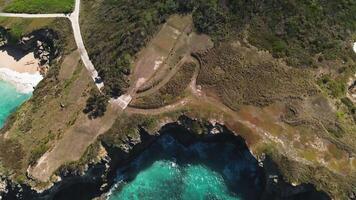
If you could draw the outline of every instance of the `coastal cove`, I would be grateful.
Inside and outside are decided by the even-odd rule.
[[[190,131],[191,127],[187,124],[193,120],[183,117],[178,122],[166,124],[158,133],[150,134],[144,130],[140,131],[140,143],[133,138],[118,147],[114,147],[102,142],[108,154],[107,158],[97,164],[89,165],[84,175],[77,168],[73,171],[62,169],[60,174],[62,181],[56,184],[49,190],[41,194],[31,194],[37,196],[60,200],[61,199],[90,199],[100,196],[100,199],[114,200],[119,199],[165,199],[172,197],[171,199],[184,199],[188,196],[193,196],[197,199],[265,199],[291,198],[314,199],[330,199],[325,193],[317,191],[311,184],[304,184],[293,186],[285,182],[274,162],[267,157],[263,160],[257,160],[250,152],[244,140],[240,137],[235,135],[221,125],[213,127],[222,131],[216,134],[206,133],[202,135]],[[188,123],[182,123],[183,119]],[[77,173],[82,175],[78,178]]]
[[[192,1],[188,2],[180,1],[92,1],[70,0],[72,6],[69,10],[54,12],[44,9],[36,12],[0,13],[0,199],[81,200],[243,200],[300,199],[307,200],[354,199],[356,195],[356,49],[356,1],[315,2],[293,1]]]
[[[146,135],[144,130],[141,134],[140,138],[155,138],[153,143],[149,145],[132,160],[127,164],[116,169],[115,183],[106,196],[108,200],[129,199],[216,199],[242,200],[253,199],[286,199],[290,198],[311,199],[329,199],[325,193],[316,191],[311,185],[304,184],[297,186],[293,186],[285,182],[278,169],[273,162],[268,158],[257,159],[252,155],[243,138],[235,135],[225,127],[220,125],[209,127],[207,132],[201,135],[191,131],[189,125],[195,120],[183,117],[176,123],[168,124],[162,128],[158,137]],[[216,130],[213,134],[211,130]]]
[[[118,170],[116,179],[116,183],[109,196],[108,200],[129,199],[180,199],[184,200],[195,199],[224,199],[228,200],[253,199],[259,199],[263,189],[264,181],[263,171],[248,150],[243,148],[239,145],[228,141],[224,142],[200,141],[184,144],[169,133],[160,138],[131,163],[127,166]]]
[[[24,102],[30,98],[31,94],[29,93],[21,93],[16,90],[15,86],[11,85],[11,84],[4,81],[0,80],[0,129],[4,124],[11,113],[16,111],[17,108]]]
[[[8,48],[6,49],[1,49],[0,52],[0,128],[2,128],[8,117],[23,103],[31,97],[34,89],[37,85],[43,78],[39,71],[39,61],[35,58],[33,53],[24,54],[16,48]]]

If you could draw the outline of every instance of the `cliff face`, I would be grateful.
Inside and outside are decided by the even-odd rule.
[[[5,28],[0,25],[0,48],[20,50],[24,55],[30,52],[34,52],[35,58],[39,59],[41,68],[41,72],[44,76],[47,72],[51,63],[59,56],[60,52],[60,40],[57,32],[52,29],[39,29],[22,36],[18,39],[14,36]],[[11,54],[11,51],[8,52]]]
[[[171,122],[164,125],[156,132],[150,132],[140,127],[138,132],[125,139],[119,144],[108,143],[103,140],[102,143],[106,150],[104,154],[100,153],[96,154],[101,159],[91,159],[91,162],[78,163],[75,167],[64,167],[58,171],[61,181],[57,183],[50,189],[40,194],[31,190],[26,186],[20,186],[8,191],[7,195],[10,196],[18,193],[24,199],[32,198],[57,199],[75,199],[79,197],[82,199],[90,199],[99,196],[104,197],[105,193],[113,186],[116,170],[128,165],[143,152],[158,141],[162,137],[168,135],[184,146],[189,146],[201,142],[214,144],[217,143],[223,144],[232,143],[241,152],[235,152],[238,154],[244,151],[249,151],[245,142],[241,137],[234,134],[221,124],[214,124],[192,119],[186,116],[182,116],[175,122]],[[293,186],[285,182],[276,165],[268,156],[254,161],[255,167],[261,169],[262,189],[256,194],[259,199],[291,199],[295,198],[312,199],[330,199],[325,193],[317,192],[313,186],[304,184],[297,186]],[[197,124],[199,124],[200,133],[195,132],[197,129]],[[86,194],[78,193],[78,191],[86,191]]]
[[[22,37],[18,43],[18,45],[23,51],[28,52],[34,52],[36,58],[40,59],[40,64],[42,68],[42,72],[45,73],[47,72],[50,64],[53,60],[59,56],[59,49],[58,45],[59,41],[59,37],[58,35],[54,30],[50,29],[41,29],[33,32]]]
[[[7,37],[9,37],[8,33],[5,28],[4,28],[0,26],[0,47],[1,47],[5,46],[8,42],[9,38]]]
[[[37,86],[30,100],[25,103],[15,112],[9,117],[7,122],[4,127],[0,130],[0,174],[6,179],[10,179],[17,183],[22,183],[30,185],[35,182],[25,175],[28,167],[47,151],[60,136],[62,131],[70,127],[72,123],[76,120],[77,115],[81,113],[87,97],[86,92],[91,89],[92,80],[87,74],[87,72],[79,62],[80,58],[75,51],[75,44],[71,29],[70,23],[65,19],[19,19],[2,19],[0,22],[0,27],[6,27],[5,34],[7,38],[6,48],[9,49],[9,54],[14,47],[18,51],[26,53],[32,51],[41,61],[42,66],[41,71],[45,77]]]
[[[327,21],[320,21],[327,13],[323,12],[310,23],[305,23],[314,11],[314,5],[306,4],[303,8],[292,2],[256,2],[256,6],[249,7],[244,3],[231,8],[234,14],[245,13],[246,17],[232,16],[220,16],[221,12],[229,10],[227,2],[222,2],[223,10],[198,5],[194,16],[200,21],[195,21],[196,26],[214,30],[208,33],[218,39],[220,27],[225,27],[234,37],[225,39],[225,43],[217,43],[216,48],[202,56],[202,70],[197,79],[199,93],[206,92],[219,99],[203,105],[200,99],[186,109],[203,108],[197,112],[205,111],[222,123],[226,123],[226,127],[206,121],[182,117],[165,122],[162,130],[154,131],[147,127],[162,127],[151,122],[156,119],[142,120],[130,116],[99,139],[109,154],[103,161],[95,157],[102,148],[97,143],[92,146],[78,163],[71,163],[61,168],[58,172],[62,180],[49,190],[39,195],[29,189],[29,195],[42,196],[47,198],[69,194],[75,199],[74,192],[82,187],[92,188],[88,198],[105,192],[112,184],[112,179],[116,168],[128,163],[162,135],[178,129],[189,134],[174,135],[183,143],[190,144],[196,141],[210,139],[216,140],[221,133],[227,132],[231,135],[240,134],[246,141],[248,147],[243,143],[237,144],[254,152],[267,152],[277,164],[278,168],[264,159],[259,159],[266,170],[266,197],[289,198],[307,193],[315,194],[313,187],[304,185],[295,187],[283,182],[280,171],[289,182],[295,181],[313,183],[330,194],[342,198],[352,197],[354,190],[354,133],[354,121],[348,118],[348,113],[354,110],[351,104],[349,112],[341,98],[343,94],[343,82],[355,68],[355,56],[345,41],[349,39],[350,31],[345,29],[345,36],[335,38],[334,30],[339,30],[339,24],[329,20],[333,15],[329,14]],[[27,167],[35,162],[75,123],[83,108],[91,82],[81,68],[77,67],[62,79],[58,73],[66,74],[72,66],[81,65],[76,62],[70,63],[65,67],[54,65],[51,74],[35,92],[34,98],[19,110],[17,119],[12,120],[13,129],[6,128],[12,141],[14,151],[20,149],[21,155],[10,159],[6,167],[15,170],[16,178],[33,183],[25,176]],[[83,5],[87,17],[82,18],[86,27],[90,57],[99,68],[106,84],[110,86],[111,93],[119,94],[122,88],[127,86],[126,78],[133,56],[157,27],[171,11],[167,12],[146,34],[135,26],[124,26],[128,28],[134,28],[136,32],[108,29],[108,24],[115,25],[123,23],[131,24],[132,22],[121,21],[121,15],[142,16],[145,21],[153,9],[147,9],[146,4],[154,6],[147,1],[140,0],[130,3],[141,6],[130,10],[134,14],[126,13],[127,4],[118,5],[113,9],[111,4],[106,2],[104,8],[99,1],[97,6]],[[24,51],[35,51],[37,57],[42,60],[43,65],[48,65],[56,56],[61,45],[54,41],[61,36],[49,29],[41,29],[25,36],[20,42]],[[254,135],[250,130],[243,130],[239,120],[227,122],[233,116],[244,119],[246,123],[257,130]],[[205,24],[211,14],[215,16],[219,24]],[[246,22],[246,30],[233,30],[228,26],[245,28],[240,26],[240,22]],[[313,96],[316,82],[322,90],[318,96]],[[334,13],[334,6],[323,2],[323,6]],[[9,40],[5,31],[1,37],[4,44]],[[141,35],[136,46],[129,37],[136,38]],[[219,103],[226,107],[220,110],[214,107]],[[267,144],[261,149],[252,144]],[[281,12],[264,12],[273,8]],[[330,73],[329,77],[321,76],[325,71]],[[301,66],[311,68],[303,69],[293,69]],[[262,107],[277,102],[276,106]],[[331,46],[323,45],[326,39]],[[261,13],[252,17],[250,13]],[[320,29],[310,29],[319,25]],[[306,55],[305,47],[310,47]],[[346,13],[339,9],[338,14]],[[125,66],[118,70],[117,65]],[[288,13],[292,9],[297,13]],[[331,23],[338,26],[329,27]],[[323,32],[325,38],[319,37]],[[224,23],[230,19],[232,23]],[[225,105],[234,111],[228,110]]]

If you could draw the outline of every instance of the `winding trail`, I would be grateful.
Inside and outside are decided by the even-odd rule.
[[[81,59],[85,67],[88,71],[96,86],[100,92],[104,85],[104,84],[98,74],[98,73],[90,59],[87,51],[84,44],[80,28],[79,19],[80,14],[80,10],[81,0],[75,0],[75,7],[73,12],[69,14],[62,13],[52,14],[38,14],[16,13],[0,13],[0,17],[28,18],[66,18],[70,20],[76,44],[81,57]],[[127,106],[131,102],[132,98],[130,94],[125,94],[117,98],[113,98],[109,101],[110,103],[119,106],[123,111]]]
[[[48,151],[38,160],[36,165],[28,168],[28,175],[42,182],[47,182],[55,171],[57,169],[64,163],[78,160],[82,156],[89,145],[94,142],[97,136],[105,132],[110,129],[120,112],[126,109],[132,98],[130,94],[125,94],[117,99],[113,98],[109,101],[110,103],[107,113],[104,117],[93,120],[89,120],[85,115],[78,119],[82,120],[66,132],[66,136],[59,140],[52,150]],[[75,7],[73,12],[69,14],[60,13],[56,14],[41,14],[11,13],[0,13],[0,17],[27,18],[66,18],[70,20],[76,44],[81,57],[82,62],[89,73],[99,91],[104,87],[104,83],[100,79],[98,73],[90,59],[84,44],[79,22],[81,0],[77,0],[75,2]]]
[[[136,108],[132,107],[128,107],[126,110],[126,112],[133,114],[150,115],[158,115],[164,113],[175,111],[176,111],[183,108],[189,103],[190,103],[192,99],[188,97],[184,98],[175,103],[161,107],[157,108],[147,109]]]

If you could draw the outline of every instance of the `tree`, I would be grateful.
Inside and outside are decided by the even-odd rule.
[[[88,116],[90,119],[94,119],[98,117],[100,117],[104,115],[107,109],[108,101],[108,97],[105,96],[99,93],[96,89],[92,89],[90,93],[90,97],[87,100],[86,108],[82,111],[86,114],[88,114]]]

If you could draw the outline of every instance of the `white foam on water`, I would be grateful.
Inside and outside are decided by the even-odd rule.
[[[43,78],[43,77],[39,72],[33,73],[20,73],[7,68],[0,68],[0,80],[6,81],[7,82],[15,86],[18,92],[27,94],[32,92],[35,90],[34,89]]]

